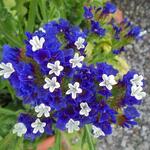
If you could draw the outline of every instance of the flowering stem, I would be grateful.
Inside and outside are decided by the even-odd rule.
[[[95,150],[93,142],[91,136],[89,128],[88,124],[87,126],[86,124],[85,129],[87,135],[87,139],[89,147],[89,150]]]

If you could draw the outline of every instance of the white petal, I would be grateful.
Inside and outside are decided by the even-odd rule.
[[[49,87],[49,85],[48,84],[44,84],[43,88],[46,89],[50,88]]]
[[[110,90],[112,89],[112,86],[110,85],[106,85],[107,89]]]
[[[72,93],[72,99],[76,99],[76,93]]]
[[[66,92],[67,95],[71,94],[71,91],[69,90],[67,91]]]

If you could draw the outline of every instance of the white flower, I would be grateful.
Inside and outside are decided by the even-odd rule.
[[[141,31],[139,35],[141,37],[147,34],[147,31],[145,30],[143,31]]]
[[[38,36],[33,36],[31,40],[29,42],[32,46],[32,51],[34,52],[42,48],[45,41],[46,40],[42,37],[41,36],[40,40]]]
[[[135,86],[135,85],[131,87],[131,96],[133,96],[137,99],[139,100],[146,96],[146,93],[142,91],[144,89],[140,86]]]
[[[101,86],[106,86],[107,89],[110,90],[112,89],[112,85],[114,85],[118,83],[115,81],[115,77],[112,75],[106,76],[108,75],[104,74],[102,76],[103,81],[98,85]]]
[[[42,117],[44,114],[45,117],[49,117],[50,115],[50,113],[49,113],[51,109],[50,107],[45,105],[45,103],[44,105],[43,103],[35,107],[35,112],[39,113],[37,115],[37,117]]]
[[[99,138],[101,136],[105,136],[105,133],[99,128],[93,125],[92,126],[93,132],[94,136],[93,134],[94,138]]]
[[[83,102],[81,103],[80,104],[81,109],[79,113],[81,115],[87,116],[85,117],[89,116],[89,111],[90,113],[91,109],[85,101],[85,103]]]
[[[34,128],[33,133],[36,134],[39,130],[40,133],[44,133],[44,128],[46,125],[46,123],[45,122],[41,122],[40,119],[36,119],[36,121],[31,124],[31,127]]]
[[[68,130],[68,133],[73,133],[74,129],[76,131],[79,131],[80,127],[79,129],[80,122],[79,121],[75,121],[72,119],[71,118],[68,122],[68,124],[67,122],[65,126]]]
[[[46,33],[46,30],[44,28],[40,27],[39,30],[39,31],[43,31],[41,32]]]
[[[50,63],[47,64],[47,68],[51,69],[49,72],[49,74],[53,74],[53,73],[57,76],[59,76],[61,71],[65,68],[64,67],[60,65],[60,61],[56,61],[54,64]]]
[[[85,39],[81,37],[80,36],[74,44],[76,45],[76,46],[78,50],[82,48],[85,48],[85,45],[83,44],[85,41]]]
[[[72,68],[75,68],[77,65],[80,69],[82,67],[82,63],[79,63],[84,60],[84,56],[79,56],[79,54],[77,53],[75,53],[74,58],[69,60],[69,61],[72,65]]]
[[[66,92],[67,96],[68,94],[72,94],[72,99],[75,99],[77,94],[78,93],[82,93],[82,89],[78,87],[81,85],[77,82],[75,82],[74,85],[70,84],[71,83],[68,84],[69,88],[70,89]]]
[[[132,77],[134,78],[129,81],[133,84],[131,85],[139,86],[143,86],[143,81],[142,83],[143,77],[144,76],[136,74]]]
[[[1,70],[0,71],[0,76],[4,76],[5,79],[9,78],[14,71],[15,73],[15,71],[11,63],[6,63],[6,64],[2,62],[0,65],[0,69],[3,69]]]
[[[42,87],[45,89],[49,89],[50,92],[54,92],[54,90],[60,87],[60,85],[57,81],[57,79],[58,78],[54,77],[51,79],[50,80],[47,76],[45,79],[46,84]]]
[[[25,123],[18,122],[20,123],[16,123],[14,126],[13,130],[13,134],[15,134],[16,132],[17,136],[21,137],[23,135],[27,132],[27,129],[25,125],[23,124]]]

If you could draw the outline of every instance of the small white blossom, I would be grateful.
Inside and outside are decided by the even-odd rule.
[[[80,63],[84,60],[84,56],[79,56],[79,54],[77,53],[75,53],[74,58],[69,60],[69,61],[72,65],[72,68],[75,68],[76,66],[80,68],[82,67],[82,63]]]
[[[42,87],[45,89],[49,89],[50,92],[54,92],[54,90],[60,87],[60,85],[58,81],[57,83],[57,79],[58,78],[54,77],[51,79],[50,80],[47,76],[45,79],[46,84]]]
[[[46,30],[44,28],[40,27],[39,30],[39,31],[43,31],[41,32],[46,33]]]
[[[75,121],[72,119],[70,119],[66,124],[66,126],[64,126],[68,129],[68,133],[73,133],[73,131],[79,131],[80,127],[79,129],[80,122],[79,121]]]
[[[45,103],[44,105],[43,103],[35,107],[35,112],[39,113],[37,115],[37,117],[42,117],[44,114],[45,117],[49,117],[50,115],[50,113],[49,113],[51,109],[50,107],[45,105]]]
[[[80,49],[85,48],[85,45],[83,44],[85,41],[85,39],[81,37],[79,37],[75,43],[74,43],[79,51]]]
[[[25,123],[18,122],[20,123],[16,123],[14,126],[13,130],[13,134],[15,134],[16,132],[17,136],[21,137],[23,135],[27,132],[27,129],[25,125],[23,124]]]
[[[3,69],[1,70],[0,71],[0,76],[4,76],[5,79],[9,78],[14,71],[15,73],[15,71],[11,63],[6,63],[6,64],[2,62],[0,65],[0,69]]]
[[[32,51],[34,52],[42,48],[45,41],[46,40],[42,37],[41,36],[40,40],[38,36],[33,36],[31,40],[29,42],[32,46]]]
[[[74,85],[70,84],[71,83],[68,84],[69,88],[69,89],[66,93],[67,95],[72,94],[72,99],[75,99],[77,94],[78,93],[82,93],[82,89],[78,87],[81,85],[77,82],[75,82]]]
[[[115,81],[115,77],[112,75],[106,76],[108,75],[104,74],[102,76],[103,81],[98,85],[100,86],[104,86],[109,90],[113,89],[112,88],[112,85],[114,85],[118,83]]]
[[[131,85],[139,86],[143,86],[143,81],[142,83],[143,77],[144,76],[136,74],[132,77],[134,78],[129,81],[133,84]]]
[[[49,72],[50,75],[54,73],[56,76],[59,76],[61,72],[64,68],[64,67],[60,65],[60,61],[55,61],[55,63],[54,64],[50,63],[47,64],[47,68],[51,69]]]
[[[105,133],[99,128],[93,125],[92,124],[93,134],[94,138],[99,138],[101,136],[105,136]]]
[[[147,31],[145,30],[143,31],[141,31],[139,35],[141,37],[147,34]]]
[[[34,134],[38,133],[36,132],[44,133],[44,128],[46,125],[46,123],[45,122],[41,122],[40,119],[36,119],[35,122],[32,123],[31,126],[34,130],[33,131]]]
[[[81,115],[87,116],[85,117],[89,116],[89,111],[90,113],[91,109],[85,101],[85,103],[83,102],[81,103],[80,104],[81,109],[79,113]]]
[[[144,97],[147,95],[145,94],[147,93],[143,92],[143,88],[140,86],[132,86],[131,89],[131,96],[133,96],[137,99],[140,100]]]

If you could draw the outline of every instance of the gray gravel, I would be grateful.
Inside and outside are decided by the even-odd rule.
[[[98,150],[150,150],[150,0],[119,0],[115,0],[116,2],[121,8],[126,16],[127,16],[135,23],[139,25],[145,30],[147,31],[147,33],[143,38],[143,40],[134,42],[133,44],[127,46],[127,51],[126,56],[125,56],[128,62],[128,63],[131,67],[132,68],[136,70],[144,76],[146,80],[146,84],[145,91],[147,92],[147,96],[146,97],[143,101],[142,105],[138,106],[138,110],[140,110],[141,114],[139,125],[131,129],[124,129],[120,128],[114,129],[114,131],[112,135],[105,138],[98,143]]]

